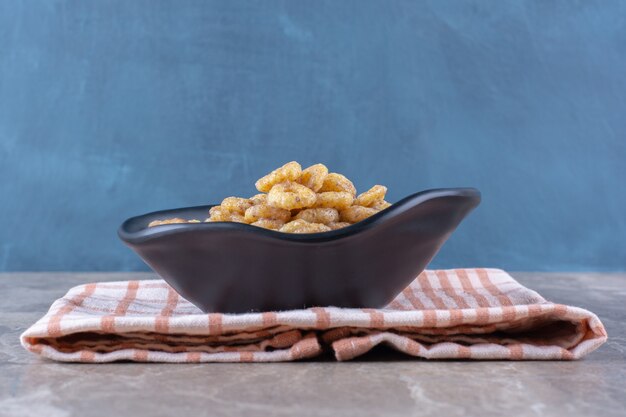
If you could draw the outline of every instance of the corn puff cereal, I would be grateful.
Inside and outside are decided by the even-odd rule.
[[[341,229],[363,220],[391,206],[385,199],[387,188],[379,184],[358,195],[355,185],[344,175],[332,172],[323,164],[315,164],[303,170],[298,162],[292,161],[278,168],[256,181],[255,186],[260,193],[249,198],[231,197],[225,198],[220,205],[214,206],[209,210],[209,217],[203,222],[236,222],[285,233],[318,233]],[[198,220],[187,220],[178,218],[151,221],[149,227],[169,224],[188,223],[202,223]]]

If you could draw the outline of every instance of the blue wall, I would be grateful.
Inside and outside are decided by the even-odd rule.
[[[135,255],[117,240],[116,228],[125,217],[158,209],[217,202],[227,195],[251,195],[255,178],[278,165],[295,158],[304,164],[320,161],[354,179],[360,190],[377,182],[389,185],[391,201],[424,188],[473,185],[483,191],[483,203],[448,242],[432,266],[490,266],[521,270],[625,270],[626,264],[626,20],[625,1],[222,1],[83,1],[0,1],[0,270],[136,270],[145,268]]]

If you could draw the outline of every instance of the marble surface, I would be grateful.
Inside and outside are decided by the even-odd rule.
[[[53,300],[63,295],[69,287],[85,282],[145,278],[151,278],[152,274],[124,273],[0,273],[0,416],[164,416],[171,415],[200,416],[204,415],[227,416],[383,416],[437,415],[449,417],[466,415],[559,416],[624,416],[626,406],[626,274],[564,273],[512,273],[518,280],[553,301],[584,307],[599,315],[609,334],[609,342],[580,362],[513,362],[429,361],[408,359],[385,349],[379,349],[358,361],[338,363],[328,360],[275,364],[196,364],[182,365],[118,363],[102,365],[62,364],[40,359],[22,349],[18,340],[19,334],[45,312]]]

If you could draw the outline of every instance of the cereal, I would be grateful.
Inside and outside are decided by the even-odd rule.
[[[207,221],[230,221],[230,212],[224,209],[220,206],[218,206],[220,205],[212,207],[209,211],[209,220]]]
[[[258,227],[288,233],[317,233],[341,229],[363,220],[392,205],[384,200],[387,188],[381,185],[376,185],[357,196],[356,188],[350,180],[341,174],[328,172],[328,168],[322,164],[314,164],[303,170],[298,162],[292,161],[259,179],[255,184],[260,193],[249,198],[229,197],[225,198],[220,205],[213,206],[209,211],[209,217],[203,222],[234,222],[245,223]],[[187,220],[178,218],[151,221],[150,226],[181,223],[200,223],[199,219]]]
[[[316,192],[320,190],[322,187],[325,179],[328,174],[328,170],[326,166],[322,164],[315,164],[303,170],[298,182]]]
[[[338,210],[342,210],[347,208],[351,206],[354,200],[353,195],[347,192],[340,192],[330,191],[328,192],[324,192],[317,194],[317,198],[314,207],[319,207],[334,208]]]
[[[231,212],[239,213],[240,214],[244,214],[247,209],[252,206],[252,202],[248,199],[235,197],[227,197],[221,202],[221,207]]]
[[[292,161],[273,171],[267,175],[259,179],[255,184],[257,189],[262,192],[269,192],[274,185],[286,181],[296,181],[299,177],[302,171],[300,164],[294,161]]]
[[[210,216],[205,222],[235,222],[244,223],[245,221],[244,216],[240,213],[230,211],[221,206],[214,206],[209,210]]]
[[[252,223],[249,223],[253,226],[255,226],[272,230],[277,230],[281,228],[285,223],[282,221],[274,219],[260,219]]]
[[[370,206],[370,207],[380,211],[381,210],[383,210],[391,206],[392,205],[388,202],[384,200],[380,200],[382,201],[377,201],[371,205]]]
[[[214,214],[204,221],[209,222],[228,222],[247,223],[244,216],[239,213],[233,213],[226,211],[221,211]]]
[[[300,211],[294,218],[299,219],[305,220],[312,223],[319,223],[326,224],[339,221],[339,214],[337,210],[333,208],[310,208]]]
[[[316,233],[323,232],[332,230],[327,226],[320,223],[311,223],[306,221],[302,219],[297,219],[285,224],[285,225],[278,229],[282,232],[291,233]]]
[[[309,207],[315,203],[316,199],[316,195],[314,191],[303,185],[293,182],[282,182],[284,183],[275,184],[269,192],[267,201],[269,205],[287,210]]]
[[[219,215],[228,213],[228,210],[226,210],[220,205],[215,205],[209,209],[209,217],[214,216],[219,216]]]
[[[318,190],[321,192],[347,192],[354,196],[356,195],[356,189],[352,182],[344,176],[340,174],[334,173],[329,173],[324,179],[322,187]]]
[[[332,222],[326,224],[331,230],[335,230],[350,226],[351,224],[352,223],[344,222]]]
[[[355,205],[340,211],[340,220],[343,222],[356,223],[365,219],[378,212],[377,210],[372,208],[360,206]]]
[[[282,221],[283,223],[288,221],[291,217],[291,211],[279,208],[273,207],[269,205],[265,204],[261,204],[250,207],[246,210],[245,214],[245,218],[246,222],[251,223],[255,222],[261,219],[269,219]]]
[[[174,224],[187,223],[187,220],[180,218],[170,218],[172,219],[159,220],[155,220],[149,223],[147,227],[152,227],[161,225]]]
[[[267,195],[263,193],[261,193],[253,196],[249,199],[253,206],[254,205],[265,204],[267,201]]]
[[[384,200],[385,195],[387,191],[386,187],[380,185],[376,185],[372,187],[372,188],[358,196],[353,204],[368,207],[377,202]]]
[[[237,213],[231,213],[231,219],[230,221],[234,222],[243,223],[247,223],[245,219],[244,215]]]

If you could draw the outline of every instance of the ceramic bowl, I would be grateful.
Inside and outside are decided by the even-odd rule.
[[[288,234],[239,223],[223,222],[175,224],[147,227],[152,220],[175,217],[204,220],[208,215],[210,205],[159,211],[131,218],[123,223],[118,232],[120,238],[131,248],[158,274],[182,296],[206,312],[240,313],[250,311],[271,311],[306,308],[314,306],[331,306],[357,308],[378,308],[387,305],[424,269],[458,225],[480,203],[480,192],[472,188],[449,188],[423,191],[409,196],[367,219],[343,229],[313,234]]]

